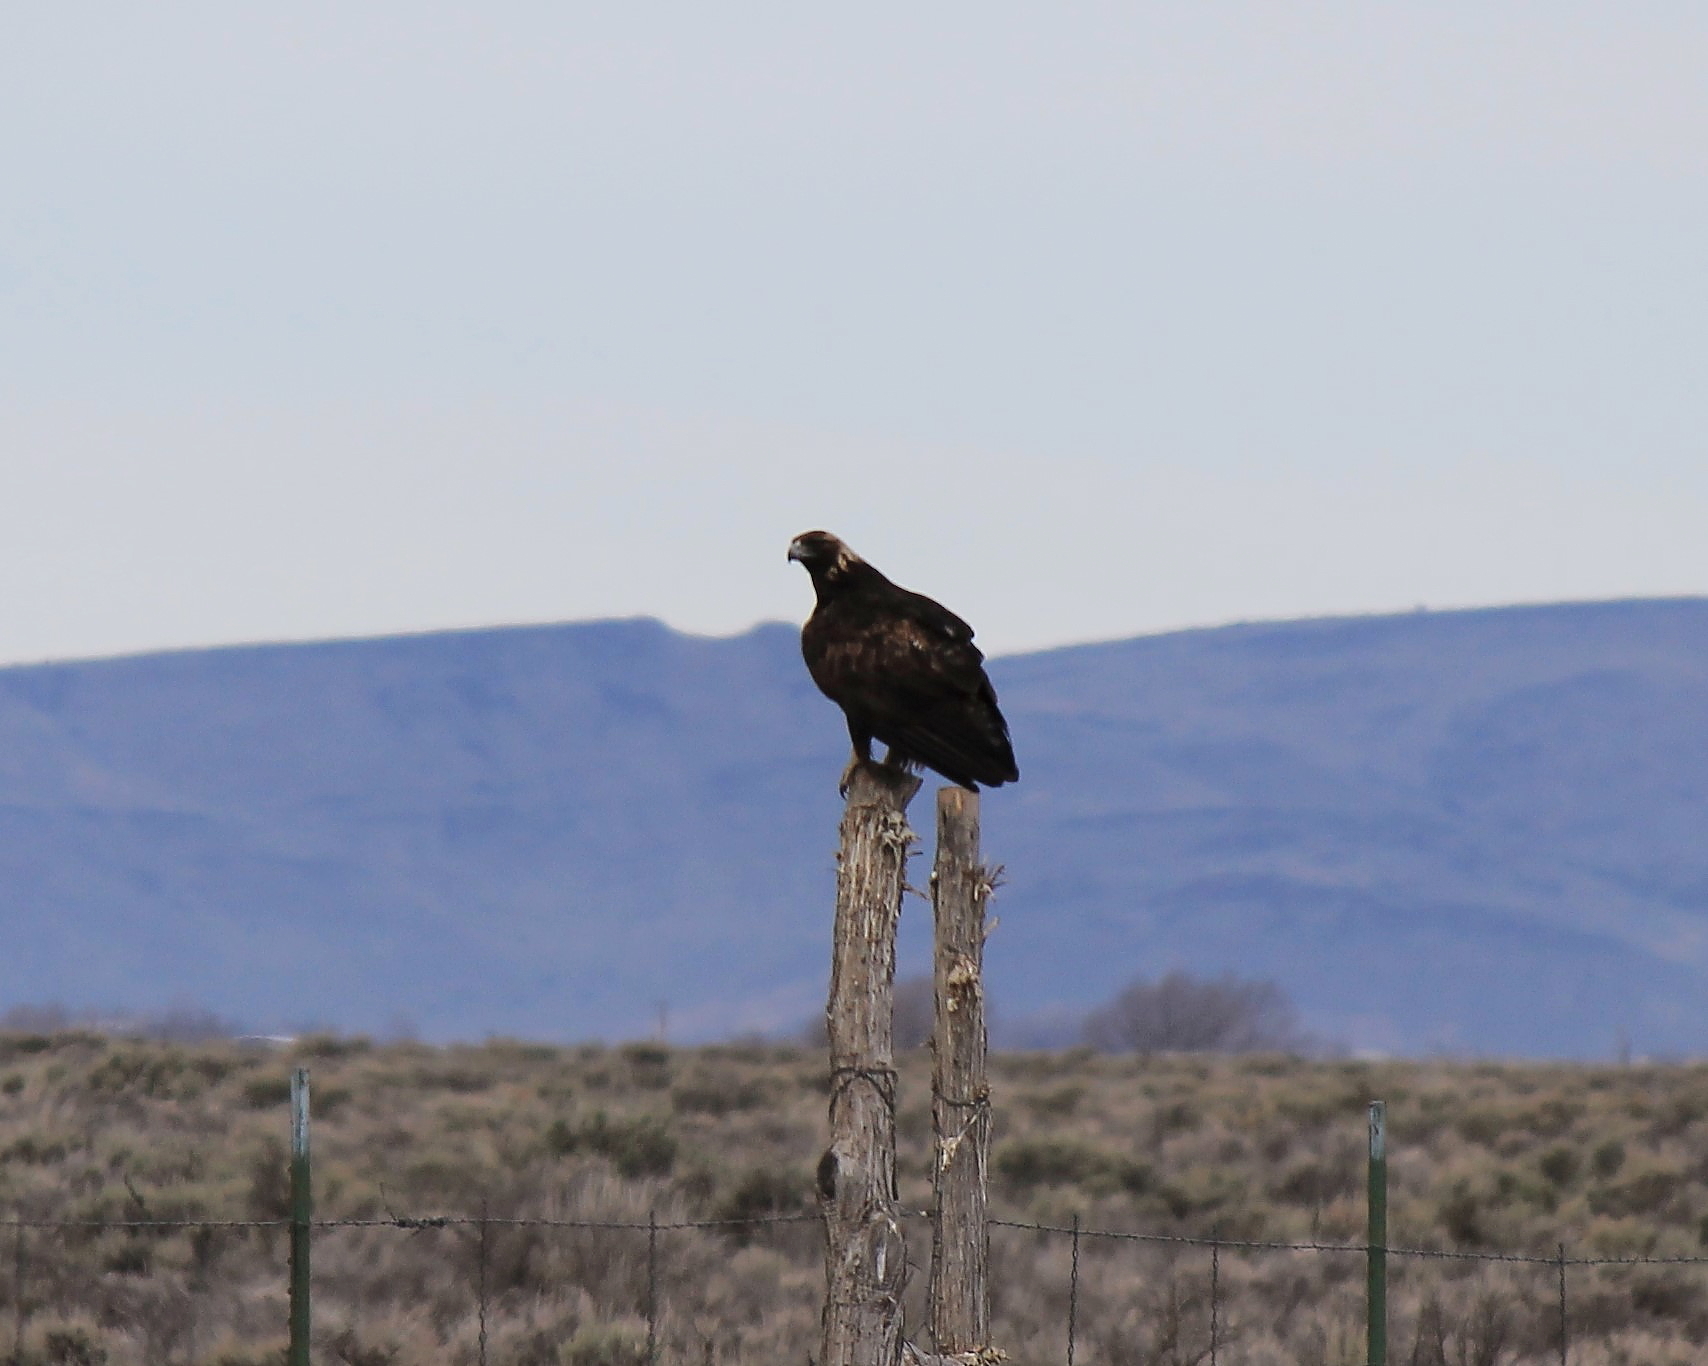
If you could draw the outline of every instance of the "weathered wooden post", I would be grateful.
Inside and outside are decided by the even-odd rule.
[[[817,1185],[826,1224],[827,1289],[819,1366],[893,1366],[901,1355],[902,1295],[906,1271],[905,1244],[897,1213],[895,1159],[895,1081],[892,1024],[895,935],[905,883],[906,858],[915,836],[907,825],[906,808],[922,784],[912,776],[868,762],[853,768],[840,833],[832,971],[826,1014],[830,1054],[830,1144],[818,1164]]]
[[[935,1003],[933,1095],[934,1155],[933,1251],[931,1269],[931,1328],[937,1352],[979,1354],[989,1348],[987,1185],[990,1109],[986,1062],[987,1041],[982,969],[986,905],[993,879],[979,861],[979,795],[966,789],[948,786],[938,792],[936,857],[931,883],[935,927],[934,970]]]

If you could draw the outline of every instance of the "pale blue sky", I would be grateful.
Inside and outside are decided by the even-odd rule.
[[[0,72],[0,661],[180,645],[645,613],[703,632],[804,615],[810,594],[784,547],[810,525],[836,529],[896,579],[949,601],[995,652],[1243,618],[1708,590],[1708,10],[1696,3],[1302,3],[872,6],[407,3],[8,6]]]

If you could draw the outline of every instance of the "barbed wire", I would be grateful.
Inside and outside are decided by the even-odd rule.
[[[408,1216],[317,1218],[306,1221],[315,1230],[350,1228],[397,1228],[409,1231],[453,1227],[505,1226],[645,1231],[655,1228],[661,1231],[700,1229],[748,1225],[817,1222],[823,1218],[817,1212],[804,1212],[673,1221],[572,1219],[537,1216],[432,1215]],[[23,1217],[0,1217],[0,1229],[86,1230],[289,1229],[294,1223],[288,1218],[236,1220],[224,1219],[54,1219]]]
[[[26,1323],[31,1314],[24,1292],[27,1262],[25,1248],[27,1232],[83,1231],[286,1230],[304,1225],[314,1231],[396,1229],[413,1233],[443,1229],[476,1231],[477,1366],[489,1366],[489,1232],[507,1227],[646,1234],[644,1317],[646,1324],[645,1362],[658,1366],[660,1345],[662,1233],[822,1223],[823,1215],[818,1210],[660,1221],[654,1211],[645,1219],[603,1219],[491,1214],[483,1200],[480,1214],[406,1215],[387,1210],[383,1217],[237,1219],[172,1218],[118,1219],[59,1219],[19,1214],[0,1218],[0,1230],[10,1229],[15,1240],[12,1295],[13,1359],[21,1361]],[[1066,1331],[1066,1361],[1072,1366],[1076,1358],[1079,1313],[1081,1244],[1086,1239],[1210,1250],[1209,1361],[1219,1360],[1222,1334],[1220,1261],[1222,1252],[1366,1255],[1372,1246],[1354,1242],[1259,1240],[1226,1237],[1217,1228],[1209,1235],[1087,1228],[1077,1212],[1071,1225],[998,1218],[986,1219],[986,1230],[1004,1229],[1065,1238],[1071,1242]],[[1571,1268],[1708,1265],[1708,1255],[1568,1256],[1562,1243],[1553,1255],[1458,1249],[1391,1247],[1380,1249],[1392,1257],[1547,1266],[1557,1273],[1560,1362],[1568,1362],[1568,1273]],[[932,1220],[932,1210],[902,1207],[894,1211],[901,1220]]]
[[[54,1219],[19,1217],[0,1218],[0,1228],[53,1230],[58,1229],[114,1230],[249,1229],[267,1228],[288,1229],[292,1221],[287,1218],[264,1220],[198,1219]]]
[[[817,1210],[711,1218],[667,1220],[618,1220],[541,1216],[447,1215],[317,1218],[307,1221],[313,1230],[394,1228],[409,1231],[451,1228],[517,1227],[644,1232],[666,1232],[822,1222]],[[1214,1251],[1289,1252],[1361,1256],[1372,1250],[1367,1243],[1244,1239],[1215,1234],[1207,1235],[1148,1232],[990,1218],[986,1226],[1078,1238],[1198,1247]],[[1680,1255],[1643,1254],[1592,1256],[1390,1246],[1378,1249],[1396,1257],[1550,1266],[1589,1267],[1708,1265],[1708,1254]],[[62,1219],[14,1215],[0,1217],[0,1229],[23,1230],[145,1231],[290,1229],[290,1218],[254,1219]],[[929,1209],[900,1209],[898,1217],[921,1220],[933,1218]]]
[[[1096,1229],[991,1218],[989,1226],[1110,1240],[1187,1245],[1206,1248],[1252,1251],[1296,1251],[1337,1254],[1367,1254],[1372,1247],[1365,1243],[1294,1242],[1241,1239],[1227,1237]],[[1376,1249],[1393,1256],[1426,1259],[1479,1261],[1553,1266],[1580,1266],[1691,1265],[1708,1264],[1708,1254],[1668,1256],[1643,1255],[1617,1256],[1568,1256],[1484,1251],[1465,1249],[1431,1249],[1389,1246]]]

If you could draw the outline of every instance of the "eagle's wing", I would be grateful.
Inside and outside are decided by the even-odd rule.
[[[984,656],[972,644],[974,632],[968,623],[933,599],[911,591],[898,589],[896,600],[896,615],[903,619],[913,621],[929,633],[966,646],[975,662],[981,662]]]
[[[1017,777],[1008,734],[971,628],[966,622],[931,599],[905,592],[882,633],[886,714],[875,728],[881,738],[910,758],[958,779],[997,783]]]
[[[957,782],[997,785],[1018,777],[1006,726],[969,625],[936,601],[882,581],[881,591],[847,596],[819,607],[802,632],[803,655],[815,684],[844,710],[857,754],[864,756],[872,736],[891,746],[892,753],[926,766]]]

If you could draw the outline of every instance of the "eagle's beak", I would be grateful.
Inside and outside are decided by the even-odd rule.
[[[791,542],[787,554],[787,561],[794,562],[798,562],[803,560],[800,543],[798,539]]]

